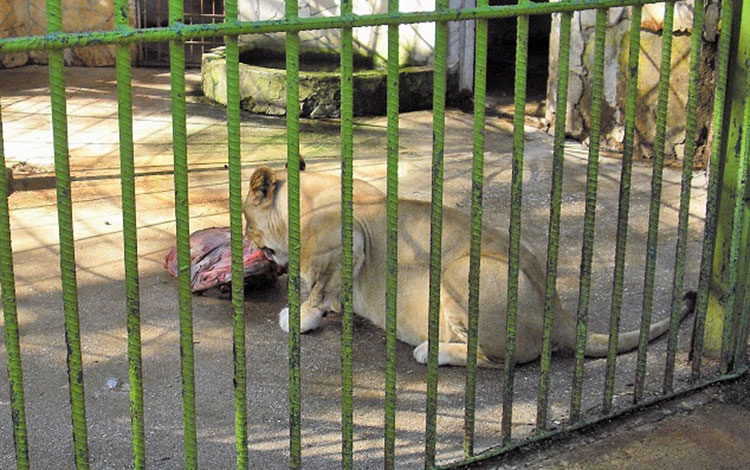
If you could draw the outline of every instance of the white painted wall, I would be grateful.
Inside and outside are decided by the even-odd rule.
[[[419,24],[417,25],[404,25],[400,27],[400,60],[402,64],[411,63],[426,63],[431,60],[434,40],[434,24]],[[383,60],[387,57],[387,27],[378,27],[356,28],[353,33],[356,48],[362,53]],[[284,17],[284,0],[240,0],[240,19],[249,21],[256,20],[279,19]],[[308,49],[338,49],[340,45],[340,30],[319,30],[317,31],[305,31],[300,34],[301,47]],[[304,17],[335,16],[339,14],[339,0],[301,0],[299,4],[299,16]],[[387,12],[387,0],[353,0],[353,13],[361,15]],[[414,11],[433,10],[434,0],[406,0],[402,2],[401,11]],[[283,45],[283,34],[267,35],[255,35],[243,36],[244,41],[254,43]]]
[[[457,75],[462,89],[471,90],[473,77],[474,37],[474,22],[451,22],[449,26],[449,50],[448,57],[449,73]],[[425,64],[433,62],[435,27],[433,23],[400,25],[400,51],[399,56],[401,64]],[[381,63],[385,62],[387,55],[387,26],[355,28],[353,33],[356,49],[361,53],[374,58]],[[284,18],[284,0],[239,0],[240,19],[247,21]],[[335,30],[303,31],[300,36],[302,49],[338,49],[340,45],[340,30]],[[340,0],[299,0],[299,17],[335,16],[339,14]],[[387,13],[387,0],[353,0],[353,14],[362,15]],[[269,47],[284,47],[284,34],[244,35],[242,41]],[[402,0],[400,8],[401,12],[424,11],[434,10],[436,0]],[[475,6],[475,0],[450,0],[450,6],[454,8]]]

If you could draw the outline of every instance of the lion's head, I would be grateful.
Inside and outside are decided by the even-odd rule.
[[[267,167],[259,167],[252,175],[250,179],[250,187],[244,202],[244,211],[246,223],[246,237],[258,246],[267,251],[276,263],[285,268],[288,263],[287,217],[286,176],[285,172],[277,173]]]

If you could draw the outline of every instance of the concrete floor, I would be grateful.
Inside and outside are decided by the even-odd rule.
[[[114,70],[68,68],[67,72],[69,128],[79,298],[90,449],[93,469],[117,469],[130,467],[128,395],[119,170]],[[179,469],[183,465],[176,281],[163,269],[163,257],[174,242],[174,218],[168,71],[136,68],[133,75],[137,210],[148,463],[151,468]],[[69,467],[73,464],[60,289],[55,190],[16,191],[10,198],[13,245],[32,464],[37,468]],[[252,467],[288,468],[286,337],[276,324],[277,311],[287,302],[283,277],[276,287],[249,293],[246,301],[250,456]],[[234,461],[231,321],[229,301],[209,296],[193,297],[199,465],[203,468],[231,468]],[[306,468],[339,467],[340,319],[331,314],[320,330],[303,337],[303,461]],[[228,225],[225,110],[205,103],[198,91],[198,73],[188,73],[188,114],[191,230]],[[19,177],[44,183],[52,152],[46,67],[26,67],[0,71],[0,89],[6,158],[20,163],[19,172],[31,170],[43,172]],[[382,467],[383,380],[384,333],[361,319],[355,323],[355,460],[359,468]],[[619,158],[601,157],[589,329],[602,332],[608,329],[620,165]],[[558,288],[565,308],[576,309],[584,206],[587,150],[576,143],[567,144]],[[426,369],[412,360],[410,346],[398,344],[397,466],[404,469],[422,467]],[[548,219],[552,137],[528,126],[525,144],[522,233],[544,260]],[[634,166],[622,331],[639,327],[651,166],[640,160]],[[507,230],[510,187],[511,124],[506,120],[489,117],[486,130],[485,224]],[[401,114],[401,197],[430,198],[431,113]],[[451,109],[447,113],[445,204],[469,211],[473,116]],[[675,245],[680,169],[666,168],[661,212],[654,319],[667,315]],[[446,368],[440,370],[438,430],[439,461],[448,462],[462,456],[464,369]],[[285,124],[284,119],[242,115],[243,180],[260,161],[283,166]],[[355,175],[384,187],[385,118],[359,118],[355,127]],[[500,433],[502,378],[500,371],[480,370],[477,388],[477,449],[497,444]],[[338,122],[303,121],[300,147],[311,171],[338,171]],[[514,437],[528,436],[534,429],[539,365],[531,364],[517,368],[513,426]],[[704,175],[694,179],[688,246],[687,289],[696,287],[705,200]],[[573,358],[558,354],[552,362],[551,420],[556,427],[567,418]],[[605,360],[587,360],[583,408],[594,415],[600,408]],[[615,405],[622,408],[631,403],[635,353],[619,357]],[[666,342],[659,339],[649,350],[646,397],[660,393]],[[9,404],[5,394],[0,403],[0,468],[13,468]],[[685,387],[689,320],[682,325],[675,386]],[[0,389],[7,389],[7,376],[0,376]],[[1,345],[0,362],[5,362],[5,345]]]
[[[747,468],[750,463],[750,448],[746,445],[750,438],[750,395],[750,379],[746,376],[734,381],[711,386],[697,392],[646,408],[638,412],[550,440],[536,443],[468,468],[491,470],[525,469],[530,470],[635,470],[659,468],[665,470],[738,470]]]

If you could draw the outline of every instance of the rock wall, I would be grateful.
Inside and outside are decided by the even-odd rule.
[[[604,95],[602,117],[602,148],[621,151],[624,134],[630,21],[630,8],[618,7],[609,9],[607,26],[604,79]],[[662,38],[664,3],[645,5],[642,13],[638,88],[637,95],[635,149],[636,157],[653,158],[659,74]],[[571,41],[569,95],[566,111],[567,115],[566,133],[569,137],[587,142],[592,121],[590,112],[592,97],[595,11],[584,11],[573,14]],[[671,69],[667,137],[665,154],[668,159],[682,159],[684,150],[689,62],[693,16],[693,0],[676,3]],[[713,70],[716,53],[717,23],[719,17],[718,0],[708,0],[703,38],[700,90],[697,120],[698,150],[696,165],[704,164],[704,151],[708,141],[712,103]],[[557,109],[556,95],[559,41],[559,15],[554,16],[550,42],[550,65],[545,119],[552,132]]]
[[[26,10],[21,3],[10,0],[0,0],[0,38],[23,36],[28,33],[25,23]],[[0,68],[14,67],[26,64],[29,59],[29,53],[12,53],[10,54],[0,54]]]
[[[45,0],[0,0],[0,37],[14,37],[46,34],[46,15]],[[113,5],[112,0],[65,0],[63,4],[63,31],[68,32],[75,32],[99,30],[110,30],[114,28]],[[66,49],[64,54],[66,65],[101,66],[110,66],[115,64],[115,46],[96,46],[92,47]],[[14,67],[32,63],[47,63],[46,53],[42,51],[33,51],[29,53],[24,53],[0,55],[0,67]],[[134,0],[130,0],[131,16],[133,19]]]

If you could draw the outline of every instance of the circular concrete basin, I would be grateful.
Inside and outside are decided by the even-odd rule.
[[[240,92],[241,108],[254,113],[274,115],[284,115],[286,111],[286,86],[285,53],[281,51],[240,46]],[[340,59],[338,53],[330,51],[317,51],[300,53],[299,91],[300,113],[302,117],[319,118],[340,117]],[[355,56],[353,81],[354,93],[354,115],[382,115],[386,113],[387,79],[387,70],[375,67],[372,60],[363,56]],[[400,87],[399,96],[401,112],[430,108],[432,103],[433,69],[428,66],[401,67],[399,74]],[[204,53],[202,61],[202,88],[205,95],[216,102],[226,106],[226,52],[223,46]]]

